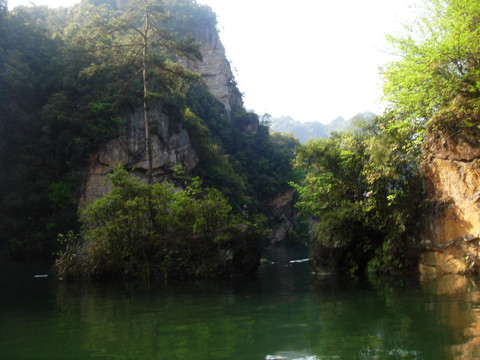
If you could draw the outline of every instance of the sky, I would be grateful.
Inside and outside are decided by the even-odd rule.
[[[391,60],[384,34],[401,32],[403,26],[413,19],[414,12],[412,6],[416,0],[197,0],[198,3],[209,5],[217,14],[221,39],[240,91],[244,94],[245,107],[261,115],[267,113],[274,117],[289,116],[298,121],[318,121],[326,124],[340,115],[347,119],[358,113],[368,111],[381,114],[384,106],[381,101],[381,79],[378,68]],[[69,6],[78,1],[72,0],[34,0],[35,5],[46,5],[50,7]],[[9,8],[33,3],[29,0],[9,0]]]

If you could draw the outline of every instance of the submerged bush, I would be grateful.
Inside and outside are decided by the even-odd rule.
[[[184,189],[175,189],[173,185],[165,182],[150,185],[143,183],[120,167],[108,177],[112,184],[112,191],[88,205],[82,210],[80,216],[83,226],[80,238],[75,244],[69,243],[66,250],[60,254],[56,264],[59,275],[66,277],[71,276],[96,277],[130,277],[141,278],[164,277],[190,277],[223,275],[240,269],[233,269],[230,263],[239,248],[244,248],[253,253],[257,252],[256,245],[256,235],[252,235],[250,240],[237,243],[239,236],[232,236],[232,228],[238,227],[240,220],[231,214],[231,208],[228,202],[218,190],[211,188],[202,188],[202,183],[197,177],[189,180]],[[225,256],[229,251],[233,256]]]

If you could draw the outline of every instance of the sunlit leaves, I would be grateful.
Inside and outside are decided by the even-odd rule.
[[[396,37],[392,36],[388,37],[399,60],[389,64],[383,71],[385,99],[391,104],[391,110],[400,116],[402,120],[414,127],[422,125],[429,120],[441,109],[450,105],[457,97],[476,98],[480,96],[479,82],[480,78],[480,2],[476,0],[432,0],[425,3],[425,9],[405,35]]]

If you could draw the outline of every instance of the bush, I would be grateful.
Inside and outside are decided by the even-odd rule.
[[[219,242],[214,240],[220,238],[238,219],[231,215],[231,208],[226,200],[218,190],[211,188],[202,188],[202,182],[197,178],[189,179],[184,189],[175,189],[173,185],[167,182],[150,185],[142,183],[119,166],[109,177],[113,187],[111,192],[91,203],[82,210],[80,216],[84,225],[81,233],[80,244],[69,245],[57,261],[57,269],[62,276],[111,277],[124,277],[145,278],[173,276],[181,277],[222,275],[227,266],[219,261],[226,246],[230,246],[231,242]]]
[[[298,190],[300,199],[297,205],[303,215],[318,220],[313,235],[314,245],[312,255],[314,264],[332,266],[343,272],[355,273],[365,269],[374,272],[394,272],[406,270],[415,263],[415,246],[414,239],[424,202],[423,183],[416,163],[417,155],[408,151],[409,139],[388,124],[388,119],[377,119],[372,122],[360,124],[350,132],[334,134],[330,138],[311,141],[297,151],[296,166],[307,173],[303,184],[292,184]]]

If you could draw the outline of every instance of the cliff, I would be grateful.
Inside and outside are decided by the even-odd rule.
[[[141,177],[145,176],[147,168],[145,140],[145,127],[143,109],[139,110],[122,118],[122,127],[119,137],[109,141],[97,152],[91,155],[82,197],[83,201],[90,202],[102,195],[108,190],[105,184],[105,176],[121,163],[127,169],[134,169],[135,173]],[[189,135],[184,127],[161,113],[158,107],[151,109],[153,134],[152,139],[152,150],[153,176],[156,181],[164,180],[178,165],[182,165],[187,172],[192,170],[198,164],[198,158],[192,147]]]
[[[181,60],[180,63],[184,65],[189,70],[197,72],[205,82],[211,94],[215,96],[225,107],[228,112],[233,106],[243,106],[242,95],[238,89],[231,69],[230,63],[226,57],[225,49],[219,37],[218,31],[213,26],[207,25],[196,29],[193,35],[197,43],[200,43],[200,51],[202,55],[202,61],[194,60]]]
[[[109,173],[121,162],[127,169],[133,169],[138,176],[144,177],[147,169],[145,145],[145,127],[142,108],[133,113],[122,116],[122,127],[119,137],[108,142],[95,153],[91,154],[85,182],[82,193],[82,201],[90,202],[103,194],[108,190],[104,183],[105,175]],[[242,97],[235,83],[229,62],[226,57],[224,48],[214,26],[205,26],[198,29],[194,36],[199,43],[203,61],[181,61],[189,70],[198,72],[202,77],[211,93],[224,105],[228,112],[235,105],[243,106]],[[160,108],[156,107],[151,111],[153,128],[152,146],[153,156],[153,174],[155,182],[165,180],[178,165],[182,165],[187,173],[194,169],[199,160],[197,155],[193,149],[190,137],[181,121],[169,118],[160,112]]]
[[[480,263],[479,258],[480,232],[480,142],[478,138],[480,128],[477,121],[467,127],[448,131],[428,131],[425,146],[425,157],[423,163],[424,178],[428,197],[432,205],[432,209],[427,219],[426,229],[423,244],[426,250],[422,255],[420,261],[420,270],[425,273],[431,272],[438,273],[457,273],[461,274],[478,272]]]

